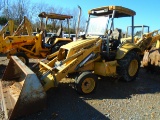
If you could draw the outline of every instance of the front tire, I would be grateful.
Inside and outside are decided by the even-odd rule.
[[[132,51],[128,52],[130,53],[127,53],[125,57],[119,60],[118,61],[119,67],[118,65],[117,69],[118,76],[119,74],[122,79],[123,80],[127,82],[129,82],[135,80],[138,74],[140,66],[140,60],[139,56],[136,52]]]
[[[94,74],[90,72],[84,72],[80,74],[76,80],[75,85],[76,83],[76,88],[77,92],[79,92],[81,94],[89,94],[95,91],[96,87],[97,87],[97,83],[98,77]]]
[[[22,62],[28,66],[29,64],[29,60],[25,53],[21,52],[15,54]]]

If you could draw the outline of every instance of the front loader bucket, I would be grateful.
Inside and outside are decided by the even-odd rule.
[[[41,110],[45,108],[46,106],[46,94],[40,82],[35,73],[26,66],[18,57],[14,56],[12,56],[6,69],[1,81],[0,82],[0,88],[1,98],[2,98],[1,102],[2,112],[3,110],[5,114],[5,118],[10,120],[18,117],[36,112]]]

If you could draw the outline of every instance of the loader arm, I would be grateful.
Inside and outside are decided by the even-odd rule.
[[[10,120],[26,114],[29,114],[44,109],[46,105],[46,95],[45,91],[46,91],[53,87],[56,87],[61,80],[66,77],[70,73],[80,72],[86,70],[90,70],[91,72],[94,68],[94,66],[89,67],[86,67],[86,65],[91,63],[91,61],[94,65],[94,61],[98,60],[101,47],[102,40],[100,39],[96,40],[92,39],[94,40],[88,40],[84,41],[84,40],[73,42],[72,42],[61,47],[58,53],[57,57],[55,57],[50,61],[47,63],[43,62],[39,62],[38,70],[36,70],[36,67],[31,70],[18,58],[15,56],[11,56],[11,58],[3,76],[2,80],[0,82],[0,92],[2,97],[1,106],[5,114],[5,118]]]
[[[86,47],[86,44],[84,49],[82,46],[82,48],[78,46],[79,49],[74,48],[69,50],[67,50],[67,45],[64,47],[60,48],[58,56],[48,63],[46,64],[42,62],[38,63],[40,64],[40,69],[38,73],[38,77],[41,81],[43,84],[45,92],[46,91],[53,87],[57,86],[58,83],[70,73],[72,73],[89,70],[94,70],[94,66],[92,64],[91,66],[93,67],[86,67],[87,64],[92,63],[94,64],[94,61],[98,60],[100,58],[101,40],[100,40],[95,43],[93,41],[89,44]],[[66,56],[65,53],[66,49],[68,52],[68,54]],[[75,52],[73,53],[74,50],[76,50]],[[70,43],[71,45],[73,44],[71,43]],[[82,68],[85,67],[85,69]]]

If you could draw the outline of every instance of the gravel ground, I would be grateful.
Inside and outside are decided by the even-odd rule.
[[[47,93],[47,106],[46,110],[27,116],[22,117],[16,120],[111,120],[159,120],[160,118],[160,80],[160,71],[156,71],[155,73],[148,72],[147,73],[145,69],[141,68],[139,74],[138,78],[134,81],[128,83],[114,80],[110,78],[106,78],[100,79],[98,83],[98,87],[95,93],[88,95],[83,96],[78,94],[73,88],[71,83],[62,83],[56,88],[51,89]],[[3,55],[0,59],[0,80],[2,77],[3,71],[7,65],[8,61]],[[29,62],[36,62],[36,60],[32,60]]]

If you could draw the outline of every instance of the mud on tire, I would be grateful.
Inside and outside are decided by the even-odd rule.
[[[125,57],[119,60],[118,61],[119,66],[117,68],[117,72],[120,77],[123,81],[129,82],[135,80],[135,79],[137,76],[139,71],[140,65],[140,60],[139,56],[136,52],[132,51],[128,52],[130,53],[127,53]]]

